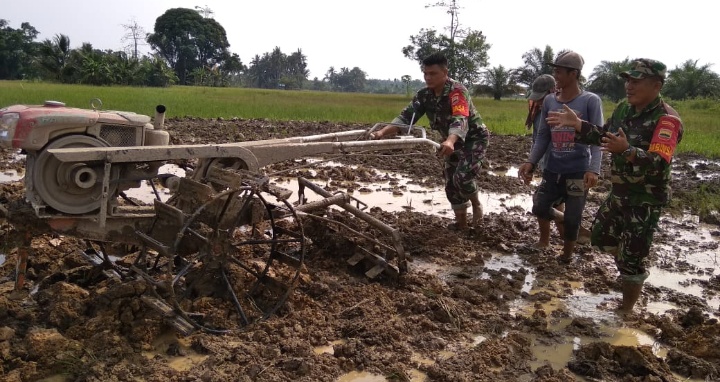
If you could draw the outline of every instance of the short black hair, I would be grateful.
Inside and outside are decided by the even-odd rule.
[[[424,68],[424,66],[438,65],[443,67],[447,67],[448,65],[448,60],[446,56],[442,53],[441,52],[437,52],[431,54],[422,60],[422,64]]]

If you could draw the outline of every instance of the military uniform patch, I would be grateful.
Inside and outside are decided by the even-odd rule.
[[[661,117],[658,121],[648,151],[656,153],[662,157],[666,162],[670,162],[677,144],[677,139],[681,126],[681,122],[675,117],[666,115]]]
[[[453,90],[450,94],[451,107],[452,115],[454,116],[458,116],[469,117],[469,112],[468,103],[463,95],[461,90]]]

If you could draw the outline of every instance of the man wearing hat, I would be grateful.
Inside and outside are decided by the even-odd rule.
[[[571,51],[566,51],[559,54],[553,63],[547,63],[553,67],[553,77],[559,92],[545,97],[541,112],[541,119],[536,140],[531,151],[528,161],[520,166],[519,175],[528,183],[532,180],[532,174],[543,156],[547,152],[547,161],[542,172],[542,179],[533,196],[532,213],[537,216],[540,230],[540,238],[536,246],[542,248],[549,247],[550,229],[550,221],[562,224],[563,250],[559,260],[566,263],[571,260],[579,233],[588,190],[596,185],[601,163],[601,153],[598,147],[575,141],[575,129],[570,126],[549,126],[545,120],[549,112],[569,107],[577,114],[597,124],[603,124],[602,100],[595,94],[581,89],[579,80],[584,61],[578,53]],[[553,207],[565,203],[564,213]]]
[[[546,96],[556,91],[556,85],[555,80],[550,74],[542,74],[534,80],[531,88],[532,90],[528,98],[528,114],[525,123],[526,129],[532,129],[532,142],[534,146],[537,136],[537,132],[542,120],[541,110],[544,99]],[[544,155],[538,164],[538,169],[543,170],[547,155]]]
[[[613,254],[621,277],[623,299],[618,311],[622,313],[630,313],[641,294],[643,282],[649,275],[646,261],[652,241],[663,207],[668,203],[670,195],[671,165],[676,146],[682,139],[683,125],[677,112],[661,99],[660,92],[665,80],[666,66],[658,61],[644,58],[635,60],[631,69],[620,74],[625,80],[626,99],[620,102],[607,122],[602,127],[584,120],[567,108],[565,113],[549,113],[548,122],[551,126],[572,126],[577,133],[576,140],[603,147],[603,151],[611,153],[611,191],[597,212],[592,230],[591,243],[603,251]]]

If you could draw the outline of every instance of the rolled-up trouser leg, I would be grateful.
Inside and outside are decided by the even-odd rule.
[[[563,229],[564,239],[567,241],[576,241],[578,238],[579,229],[582,221],[582,216],[586,201],[587,192],[584,188],[584,182],[582,178],[572,178],[570,179],[565,179],[566,196],[565,197],[565,208],[563,222]]]
[[[617,268],[625,282],[638,284],[642,284],[649,275],[647,261],[651,244],[659,222],[660,215],[662,210],[660,206],[622,206],[617,199],[609,197],[598,210],[593,226],[591,238],[591,245],[614,255]]]

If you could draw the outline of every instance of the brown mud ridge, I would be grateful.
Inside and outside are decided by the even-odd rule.
[[[198,333],[179,338],[155,311],[148,309],[139,299],[147,287],[142,281],[121,283],[97,274],[78,253],[86,246],[82,240],[39,231],[33,237],[27,276],[32,296],[14,300],[12,296],[18,228],[0,220],[0,252],[5,258],[0,275],[0,379],[4,381],[35,381],[50,377],[73,381],[333,381],[352,371],[362,371],[396,381],[562,381],[585,380],[620,381],[672,381],[684,376],[699,380],[720,380],[720,306],[709,306],[704,298],[647,287],[634,314],[622,319],[575,317],[566,309],[547,310],[546,301],[571,297],[574,283],[587,292],[613,295],[603,305],[610,318],[619,296],[617,274],[611,259],[581,244],[571,264],[562,266],[555,258],[560,238],[553,234],[554,250],[532,250],[538,224],[524,209],[513,207],[502,213],[489,213],[469,235],[447,231],[448,217],[408,211],[390,213],[372,207],[372,215],[401,230],[404,249],[413,257],[409,272],[399,280],[369,279],[345,262],[341,237],[315,241],[309,249],[301,279],[288,303],[277,315],[227,335]],[[313,173],[302,168],[306,161],[301,159],[268,167],[267,172],[306,176],[333,191],[357,188],[360,181],[385,182],[377,169],[396,171],[425,186],[440,186],[440,162],[427,153],[391,152],[332,157],[333,161],[354,166],[313,166]],[[174,144],[218,143],[316,134],[368,127],[320,122],[278,122],[263,120],[203,120],[188,118],[166,121]],[[493,136],[488,152],[487,171],[501,172],[518,165],[528,156],[529,137]],[[669,350],[663,359],[653,353],[651,346],[621,346],[602,341],[602,325],[624,326],[641,330]],[[697,190],[704,175],[718,172],[717,164],[691,165],[699,157],[682,155],[677,158],[674,186],[680,195]],[[571,359],[560,367],[534,364],[533,345],[559,346],[575,335],[601,339],[577,346]],[[714,269],[695,269],[678,254],[677,258],[663,258],[667,270],[712,276],[699,283],[706,298],[720,294],[720,277]],[[528,195],[533,190],[513,177],[487,175],[478,179],[484,191]],[[22,182],[0,184],[0,200],[7,208],[22,198]],[[608,184],[605,180],[589,197],[586,226],[605,194]],[[518,257],[524,266],[492,269],[485,266],[495,257]],[[647,304],[670,299],[678,308],[657,315],[646,310]],[[13,162],[14,152],[4,151],[0,170],[23,169],[23,161]],[[530,271],[544,291],[531,294],[523,289]],[[660,232],[655,241],[672,247],[679,238]],[[661,224],[684,232],[694,230],[698,225],[681,226],[666,219]],[[429,265],[437,269],[453,269],[441,274],[423,271]],[[113,255],[124,256],[123,247],[108,247]],[[700,245],[683,239],[683,249]],[[718,187],[718,177],[705,183]],[[527,307],[521,312],[513,308],[519,303]],[[316,351],[332,343],[332,351]],[[557,322],[569,322],[558,329]]]

